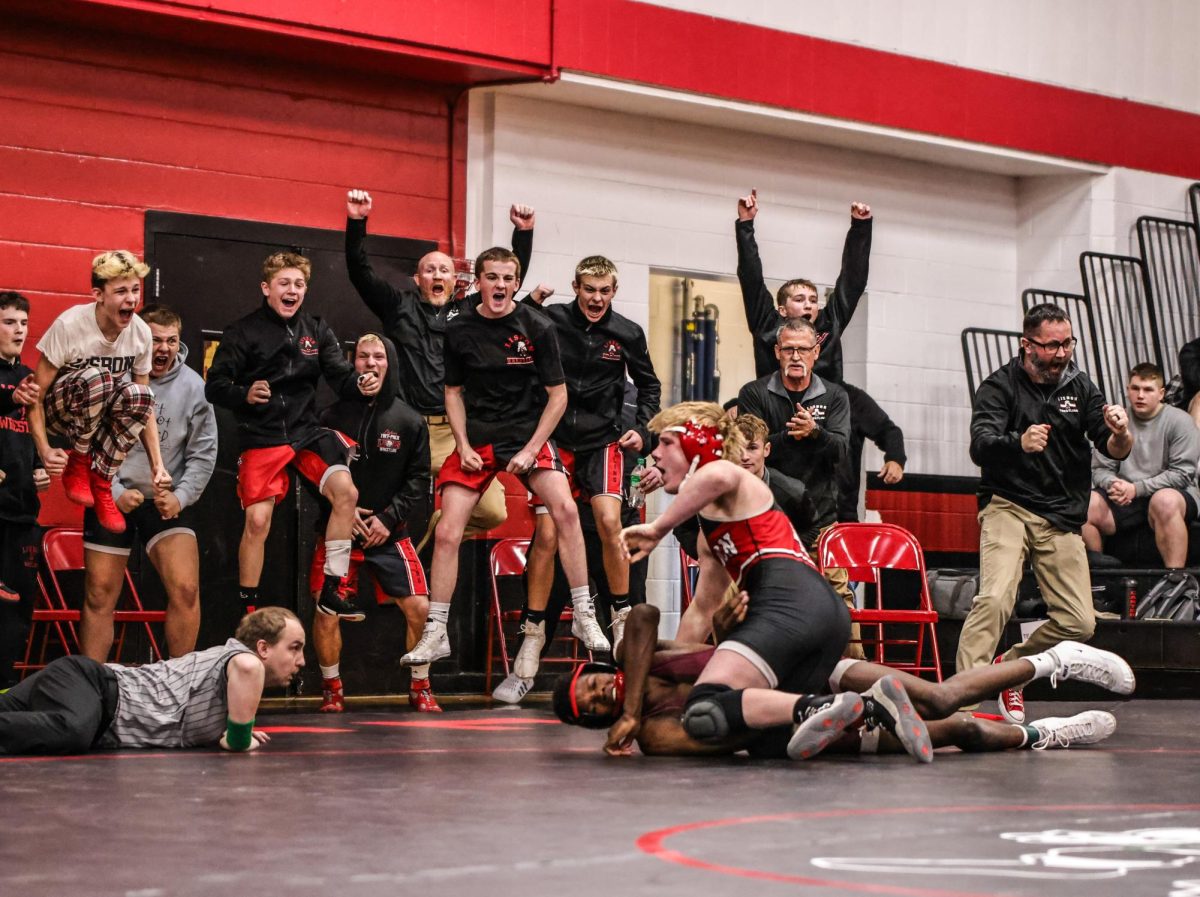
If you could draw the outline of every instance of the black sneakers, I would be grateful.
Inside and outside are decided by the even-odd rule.
[[[350,622],[359,622],[365,620],[365,614],[356,607],[352,600],[352,596],[345,594],[342,590],[342,578],[326,574],[321,592],[318,598],[316,608],[318,612]]]

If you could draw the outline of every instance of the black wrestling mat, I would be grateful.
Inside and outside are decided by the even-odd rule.
[[[274,741],[249,756],[210,751],[132,751],[71,758],[0,758],[0,894],[10,896],[148,897],[236,894],[338,897],[397,895],[620,897],[752,894],[1015,895],[1076,897],[1200,895],[1200,701],[1111,701],[1086,704],[1029,703],[1030,719],[1096,708],[1115,712],[1119,728],[1104,744],[1062,750],[971,755],[943,749],[930,766],[900,756],[823,757],[804,763],[724,759],[607,758],[600,753],[601,734],[559,726],[543,704],[521,709],[453,709],[432,718],[405,711],[270,715],[259,719]]]

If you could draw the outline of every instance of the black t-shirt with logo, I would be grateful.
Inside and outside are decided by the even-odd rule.
[[[492,444],[523,446],[533,435],[546,402],[545,387],[560,385],[565,382],[554,326],[540,313],[518,304],[510,314],[498,319],[485,318],[476,308],[462,313],[447,325],[445,345],[445,382],[447,386],[461,386],[466,410],[468,438],[473,446]]]

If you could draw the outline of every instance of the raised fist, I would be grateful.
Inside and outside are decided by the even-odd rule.
[[[347,214],[349,218],[357,220],[367,218],[371,212],[373,203],[370,194],[364,190],[353,189],[347,192]]]
[[[870,219],[872,216],[871,208],[868,204],[860,202],[852,202],[850,209],[852,219],[863,220]]]
[[[738,201],[738,221],[753,220],[757,214],[758,208],[756,189],[752,189],[749,195],[740,197]]]
[[[529,230],[534,228],[535,222],[535,211],[531,206],[520,204],[513,204],[510,209],[509,216],[511,222],[518,230]]]

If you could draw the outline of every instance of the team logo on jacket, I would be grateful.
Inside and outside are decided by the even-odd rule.
[[[1067,394],[1069,395],[1062,395],[1058,397],[1058,412],[1068,414],[1078,413],[1078,405],[1076,396]]]
[[[603,345],[601,353],[601,359],[611,361],[623,361],[622,345],[615,340],[610,339]]]
[[[459,308],[452,308],[448,310],[446,318],[447,322],[451,321],[460,314]]]
[[[314,337],[307,335],[302,335],[297,342],[301,353],[307,356],[314,356],[318,354],[318,345],[317,341]]]
[[[805,406],[810,414],[814,422],[823,422],[826,418],[827,406],[823,404],[813,404],[815,405]]]
[[[377,446],[379,451],[387,453],[397,453],[401,445],[400,435],[392,429],[385,429],[380,431],[378,437]]]
[[[506,340],[504,346],[508,353],[506,361],[507,365],[518,365],[531,364],[534,360],[533,356],[534,348],[531,340],[523,334],[515,333]]]

